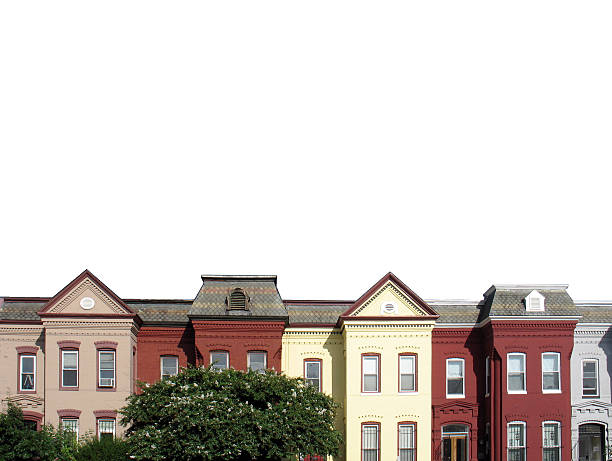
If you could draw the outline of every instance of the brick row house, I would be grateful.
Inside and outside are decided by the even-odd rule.
[[[307,383],[332,396],[341,405],[336,424],[346,440],[338,460],[440,460],[445,461],[606,460],[611,412],[612,341],[612,302],[573,302],[564,285],[493,285],[479,301],[424,300],[390,272],[355,300],[282,300],[275,276],[202,276],[202,286],[193,300],[121,299],[89,271],[85,271],[51,298],[0,297],[0,398],[4,408],[9,401],[21,407],[32,428],[45,424],[62,425],[80,435],[90,431],[101,437],[120,436],[124,431],[116,414],[129,394],[137,391],[137,381],[155,382],[189,365],[258,370],[269,369],[304,378]]]

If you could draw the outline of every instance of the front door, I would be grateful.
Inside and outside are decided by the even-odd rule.
[[[604,434],[604,426],[597,424],[584,424],[579,426],[579,461],[605,461],[604,452],[604,443],[605,439]]]
[[[467,435],[451,435],[443,438],[443,461],[467,461]]]

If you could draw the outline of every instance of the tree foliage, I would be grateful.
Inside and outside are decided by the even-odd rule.
[[[224,460],[246,461],[255,460],[277,460],[302,454],[336,455],[341,441],[341,435],[334,427],[336,405],[330,397],[317,391],[297,378],[291,378],[268,371],[264,373],[246,372],[230,369],[217,371],[210,368],[187,368],[175,376],[166,378],[152,385],[143,384],[141,393],[130,396],[126,407],[121,411],[123,415],[122,424],[129,425],[128,436],[132,455],[141,460],[213,461]]]

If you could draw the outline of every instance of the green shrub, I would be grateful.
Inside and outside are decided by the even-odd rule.
[[[119,438],[98,440],[95,436],[87,436],[79,445],[75,457],[76,461],[118,461],[129,460],[128,449],[128,445],[126,441]]]

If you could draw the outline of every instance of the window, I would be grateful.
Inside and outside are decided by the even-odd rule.
[[[514,422],[508,423],[507,430],[508,456],[508,461],[525,461],[526,457],[526,448],[525,433],[526,423],[524,422],[516,421]]]
[[[304,377],[306,384],[310,385],[314,387],[319,391],[321,391],[321,369],[322,361],[319,359],[305,359],[304,362]]]
[[[235,288],[231,293],[228,298],[228,308],[234,310],[234,309],[241,310],[247,310],[247,301],[248,299],[246,294],[241,288]]]
[[[458,359],[455,358],[446,360],[446,375],[447,383],[446,390],[447,398],[461,398],[465,396],[464,381],[464,359]]]
[[[371,392],[375,393],[380,392],[380,375],[379,362],[380,356],[377,354],[362,354],[362,392]]]
[[[415,436],[415,424],[410,424],[400,423],[398,427],[398,448],[399,454],[398,461],[415,461],[416,457]]]
[[[560,422],[552,422],[543,422],[543,454],[542,461],[560,461],[561,454],[560,429]]]
[[[19,358],[20,364],[19,362],[20,377],[19,379],[20,385],[19,391],[35,391],[36,356],[32,355],[20,355]]]
[[[542,389],[544,393],[549,393],[560,392],[560,354],[555,352],[542,353]]]
[[[414,392],[417,390],[416,385],[416,355],[399,355],[399,392]]]
[[[509,353],[507,356],[507,387],[508,393],[526,393],[525,359],[525,354],[521,353]]]
[[[61,421],[61,426],[64,431],[73,433],[76,440],[77,438],[78,441],[79,425],[79,420],[76,418],[62,418]]]
[[[163,356],[160,358],[161,374],[161,378],[169,377],[170,376],[174,376],[178,374],[178,357],[174,356]]]
[[[545,310],[545,300],[544,296],[534,289],[525,299],[525,303],[526,311],[532,311],[541,312]]]
[[[582,365],[582,383],[583,381],[582,391],[583,397],[599,397],[598,380],[598,360],[583,360]]]
[[[78,350],[62,350],[61,352],[62,370],[61,385],[68,388],[73,387],[75,388],[78,387]]]
[[[115,419],[104,419],[100,418],[102,419],[98,419],[98,436],[100,440],[109,439],[113,439],[115,436]]]
[[[488,396],[490,393],[490,358],[488,355],[485,360],[485,396]]]
[[[115,387],[115,351],[98,351],[99,361],[99,372],[98,387]]]
[[[266,370],[267,366],[266,361],[267,363],[267,353],[265,352],[253,351],[255,352],[248,352],[248,368],[251,370],[262,373]]]
[[[362,461],[380,461],[380,448],[379,437],[380,427],[380,423],[362,423]]]
[[[218,370],[223,370],[229,368],[229,353],[226,351],[214,351],[210,353],[210,363],[213,369]]]

